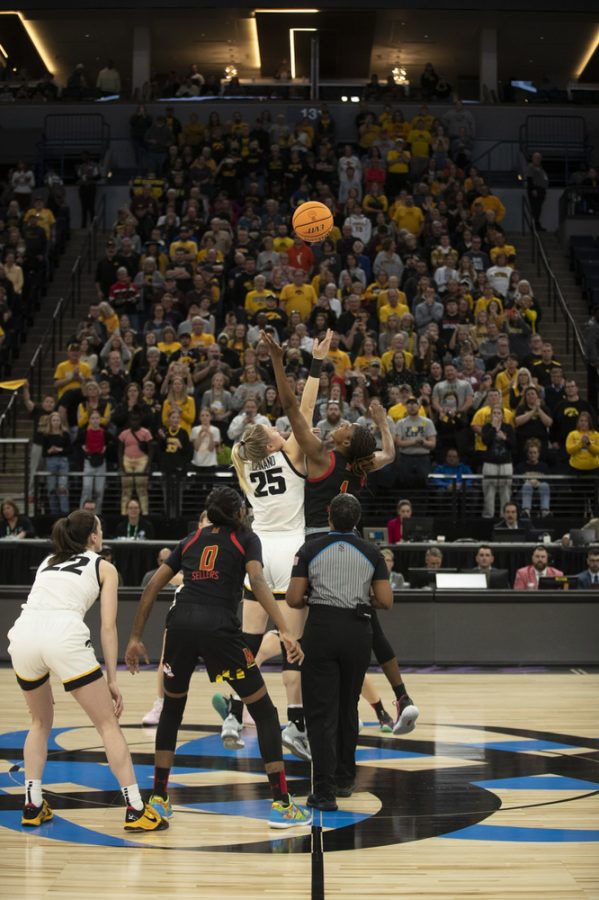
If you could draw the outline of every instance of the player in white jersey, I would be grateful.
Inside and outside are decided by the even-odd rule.
[[[253,510],[253,529],[261,539],[265,578],[276,599],[283,601],[289,584],[295,554],[304,541],[304,485],[306,470],[304,454],[292,434],[286,441],[275,428],[256,424],[247,427],[232,450],[232,460],[242,489]],[[301,758],[310,759],[301,695],[301,679],[298,665],[289,663],[283,653],[283,679],[287,694],[289,722],[282,734],[283,744]],[[254,654],[258,652],[267,624],[267,615],[246,586],[243,602],[242,628],[246,642]],[[311,426],[318,391],[320,369],[329,349],[332,332],[328,331],[323,341],[314,340],[312,369],[302,396],[301,411]],[[233,699],[223,725],[222,736],[230,747],[235,741],[241,748],[242,702]],[[306,616],[306,610],[285,610],[292,637],[297,640],[302,636]]]
[[[21,825],[33,827],[53,819],[53,814],[42,793],[42,777],[47,755],[48,738],[53,722],[53,698],[49,678],[51,672],[61,680],[66,691],[71,692],[96,727],[103,741],[109,765],[118,781],[126,803],[125,830],[133,832],[155,831],[168,827],[168,823],[141,799],[128,747],[118,723],[124,705],[116,679],[118,640],[116,626],[118,576],[115,567],[99,556],[103,537],[100,520],[89,511],[78,510],[56,522],[52,531],[53,554],[39,565],[31,591],[19,617],[9,632],[9,651],[15,673],[31,714],[32,724],[24,744],[25,803]],[[106,682],[91,645],[89,630],[83,617],[99,596],[101,606],[101,640],[107,676]]]

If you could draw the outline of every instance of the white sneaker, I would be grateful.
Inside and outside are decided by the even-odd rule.
[[[419,709],[413,703],[411,699],[408,695],[403,695],[399,700],[393,701],[397,711],[397,716],[396,721],[393,727],[393,734],[407,734],[414,730],[417,719],[419,715]]]
[[[281,735],[283,745],[289,749],[292,753],[301,759],[308,761],[312,760],[310,747],[306,731],[300,731],[295,724],[290,722],[283,730]]]
[[[224,720],[221,730],[221,738],[226,749],[235,750],[244,748],[245,744],[241,736],[243,725],[236,719],[234,715],[230,714]]]
[[[142,719],[142,724],[148,726],[156,726],[158,725],[164,702],[163,698],[156,698],[152,707],[145,715]]]

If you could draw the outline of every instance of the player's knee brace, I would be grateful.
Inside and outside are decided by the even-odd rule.
[[[163,707],[158,725],[155,746],[156,750],[165,750],[174,752],[176,747],[178,731],[182,721],[187,699],[187,695],[180,697],[171,697],[165,694]]]
[[[265,763],[276,762],[282,759],[282,746],[280,726],[278,714],[269,695],[265,694],[262,698],[246,706],[256,724],[259,745],[262,758]]]
[[[296,662],[289,662],[287,658],[287,651],[285,646],[283,642],[281,642],[282,664],[282,671],[300,671],[300,663]]]
[[[256,656],[260,648],[261,642],[262,644],[263,634],[257,634],[242,632],[243,639],[247,646],[251,651],[254,656]]]

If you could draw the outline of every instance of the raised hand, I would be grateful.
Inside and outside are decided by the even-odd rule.
[[[329,353],[331,340],[334,332],[330,329],[327,329],[325,336],[320,342],[317,338],[314,339],[312,351],[312,355],[315,359],[324,360]]]
[[[273,360],[278,359],[282,361],[284,354],[284,350],[282,346],[277,343],[272,335],[264,331],[260,331],[260,339],[265,342],[268,347],[269,354]]]

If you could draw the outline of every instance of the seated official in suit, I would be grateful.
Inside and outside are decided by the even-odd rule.
[[[539,578],[544,577],[563,576],[563,572],[549,565],[549,554],[546,547],[540,545],[534,548],[532,555],[531,565],[520,568],[517,571],[514,583],[514,590],[538,590],[538,586]]]
[[[528,535],[531,530],[531,521],[527,518],[521,518],[519,515],[518,505],[512,500],[506,502],[503,508],[503,518],[496,523],[493,530],[498,529],[502,531],[511,530],[522,530]]]
[[[488,587],[492,589],[511,589],[509,574],[506,569],[499,569],[494,566],[495,558],[492,549],[487,545],[481,545],[478,550],[475,559],[477,565],[471,569],[471,572],[485,574],[487,581]]]
[[[587,569],[577,575],[578,583],[578,589],[593,589],[599,591],[599,550],[594,549],[588,551],[587,558]]]
[[[475,558],[476,562],[476,566],[472,568],[471,572],[478,572],[488,575],[492,572],[497,571],[493,565],[494,561],[494,555],[491,547],[485,545],[481,545],[478,550]]]

